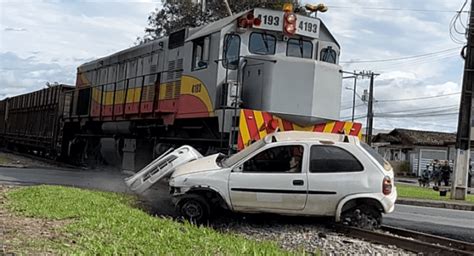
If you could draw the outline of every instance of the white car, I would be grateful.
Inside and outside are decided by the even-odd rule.
[[[232,211],[246,213],[274,213],[288,215],[323,216],[333,216],[337,222],[343,222],[350,225],[368,228],[376,228],[381,224],[382,214],[393,212],[397,193],[394,183],[394,174],[390,165],[375,151],[356,137],[344,135],[312,132],[300,132],[292,131],[271,134],[234,155],[228,157],[218,154],[200,158],[177,167],[169,180],[170,190],[177,209],[183,217],[198,222],[204,221],[212,215],[216,207],[221,207]]]

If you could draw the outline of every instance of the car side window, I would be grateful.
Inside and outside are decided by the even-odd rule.
[[[299,145],[292,145],[290,146],[279,146],[268,149],[261,152],[256,155],[244,163],[243,172],[252,173],[301,173],[301,166],[303,154],[303,146]]]
[[[334,146],[316,145],[311,146],[310,159],[310,172],[315,173],[324,173],[347,172],[358,172],[364,170],[363,166],[357,158],[347,151],[341,148]]]

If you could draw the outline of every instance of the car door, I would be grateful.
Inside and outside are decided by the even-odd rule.
[[[306,161],[305,145],[301,144],[282,144],[272,143],[270,147],[266,147],[254,153],[235,166],[229,177],[229,189],[230,197],[234,210],[239,211],[269,211],[273,210],[280,211],[299,211],[304,209],[307,197],[307,174],[302,167]],[[294,162],[299,162],[296,166]]]
[[[334,215],[337,205],[342,198],[351,194],[364,193],[371,184],[369,184],[366,173],[362,164],[355,155],[351,151],[349,146],[341,144],[325,145],[314,145],[310,146],[308,180],[308,200],[305,212],[309,214],[322,215]]]

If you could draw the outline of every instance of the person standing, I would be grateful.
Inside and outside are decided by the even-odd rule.
[[[451,172],[452,172],[450,167],[449,164],[448,160],[445,160],[442,165],[441,168],[441,178],[444,183],[445,186],[448,186],[449,184],[450,176]]]

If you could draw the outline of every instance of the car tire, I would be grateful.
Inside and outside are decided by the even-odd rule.
[[[357,206],[346,211],[342,214],[341,219],[342,223],[345,225],[356,227],[364,229],[372,230],[380,228],[382,221],[382,214],[380,210],[373,206],[365,205],[360,205],[362,206]]]
[[[210,206],[208,202],[202,196],[196,195],[187,195],[180,199],[177,205],[177,210],[180,215],[185,219],[194,224],[203,224],[209,220],[210,216]]]

